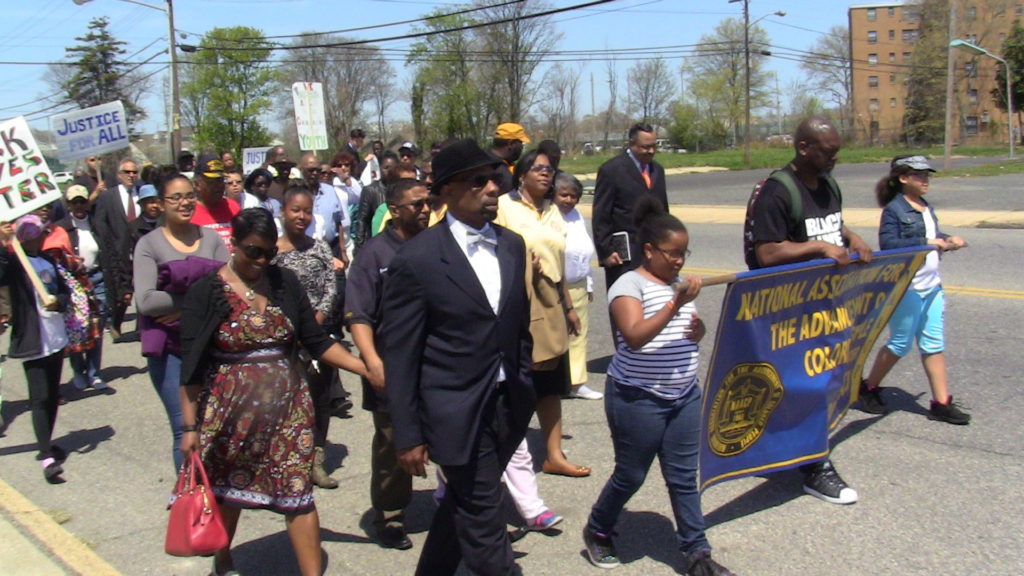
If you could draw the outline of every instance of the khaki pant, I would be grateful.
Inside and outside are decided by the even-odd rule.
[[[581,329],[578,335],[570,337],[569,348],[570,381],[573,386],[578,386],[586,383],[588,378],[587,371],[587,346],[589,318],[589,299],[586,287],[587,281],[584,279],[578,282],[569,285],[569,294],[581,324]]]

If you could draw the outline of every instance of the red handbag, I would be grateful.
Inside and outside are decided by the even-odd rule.
[[[229,545],[228,536],[220,515],[219,509],[211,490],[210,484],[197,451],[192,451],[189,460],[184,463],[179,474],[175,490],[175,499],[171,505],[165,543],[165,553],[174,556],[208,556]]]

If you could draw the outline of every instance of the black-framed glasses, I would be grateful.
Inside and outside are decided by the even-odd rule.
[[[278,251],[277,245],[269,248],[264,248],[257,245],[244,245],[239,247],[239,248],[246,257],[252,260],[263,258],[271,260],[277,255]]]
[[[662,254],[666,259],[676,261],[683,261],[691,256],[691,251],[688,249],[682,252],[673,252],[665,250],[653,244],[651,246],[656,250]]]
[[[421,199],[404,203],[394,204],[394,206],[399,207],[412,207],[414,211],[418,212],[423,210],[425,206],[429,206],[429,201],[426,197]]]
[[[186,194],[177,194],[165,196],[163,198],[164,201],[170,204],[179,204],[183,201],[189,201],[191,202],[197,200],[197,195],[194,193],[188,193]]]
[[[493,173],[477,174],[473,176],[460,178],[455,181],[464,182],[469,182],[473,188],[483,188],[489,183],[493,183],[498,186],[500,186],[503,179],[502,174],[494,171]]]

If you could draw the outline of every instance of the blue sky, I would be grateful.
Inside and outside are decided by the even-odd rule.
[[[131,63],[153,58],[142,70],[155,73],[151,94],[144,102],[150,116],[143,128],[150,130],[166,129],[162,92],[166,53],[167,19],[163,12],[117,0],[93,0],[79,7],[71,0],[9,0],[5,6],[6,17],[0,21],[0,119],[29,114],[32,127],[47,128],[48,118],[40,99],[54,92],[43,79],[46,68],[42,63],[63,59],[65,47],[75,44],[74,38],[84,34],[89,20],[96,17],[109,16],[113,35],[126,42]],[[355,28],[414,19],[437,8],[452,8],[456,3],[421,0],[174,0],[175,23],[180,43],[198,44],[199,36],[217,26],[247,25],[260,28],[269,36]],[[593,8],[577,10],[556,15],[554,22],[562,38],[557,50],[596,51],[693,45],[726,17],[742,18],[742,2],[730,3],[726,0],[619,0]],[[767,15],[759,24],[766,30],[778,55],[809,49],[832,25],[846,25],[848,3],[830,0],[750,0],[751,21]],[[600,110],[607,103],[606,64],[602,61],[583,59],[574,64],[582,71],[581,112],[590,113],[590,72],[594,74],[596,107]],[[782,90],[803,76],[795,61],[772,56],[765,67],[778,73]],[[348,34],[360,38],[394,36],[409,32],[413,26],[408,24]],[[388,112],[393,119],[408,118],[408,102],[399,102]],[[615,66],[621,78],[634,62],[624,55]],[[686,47],[667,57],[673,70],[678,70]],[[556,8],[578,5],[584,0],[547,0]],[[407,77],[407,69],[401,61],[392,63],[400,79]],[[408,41],[393,41],[381,45],[388,48],[408,48]],[[165,6],[165,0],[147,0],[154,5]],[[787,12],[783,18],[771,14],[780,10]]]

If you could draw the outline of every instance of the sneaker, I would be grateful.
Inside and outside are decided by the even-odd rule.
[[[942,404],[932,401],[930,406],[928,418],[932,420],[940,421],[956,425],[966,425],[970,423],[971,415],[963,411],[961,405],[954,402],[951,395],[948,400],[947,404]]]
[[[695,553],[690,556],[688,564],[687,573],[690,576],[735,576],[732,572],[712,559],[710,549],[705,549]]]
[[[605,396],[601,393],[593,390],[584,384],[574,389],[570,395],[573,398],[591,400],[600,400]]]
[[[47,457],[42,462],[44,477],[49,483],[60,483],[61,479],[58,477],[63,473],[63,469],[58,461],[51,457]]]
[[[588,526],[583,529],[583,539],[585,544],[587,556],[591,563],[596,566],[603,569],[609,569],[614,568],[620,565],[615,547],[610,536],[601,534],[591,530]]]
[[[107,382],[98,377],[92,379],[90,384],[93,389],[98,390],[104,390],[108,388]]]
[[[860,410],[866,413],[873,414],[885,414],[887,411],[885,404],[881,396],[881,387],[868,388],[865,380],[861,380],[859,394]]]
[[[857,492],[846,484],[835,469],[830,460],[827,460],[814,466],[813,470],[806,473],[803,488],[805,492],[832,504],[852,504],[858,501]]]
[[[562,516],[549,510],[547,510],[531,520],[527,521],[527,530],[534,531],[542,531],[547,530],[562,522],[563,518]]]

